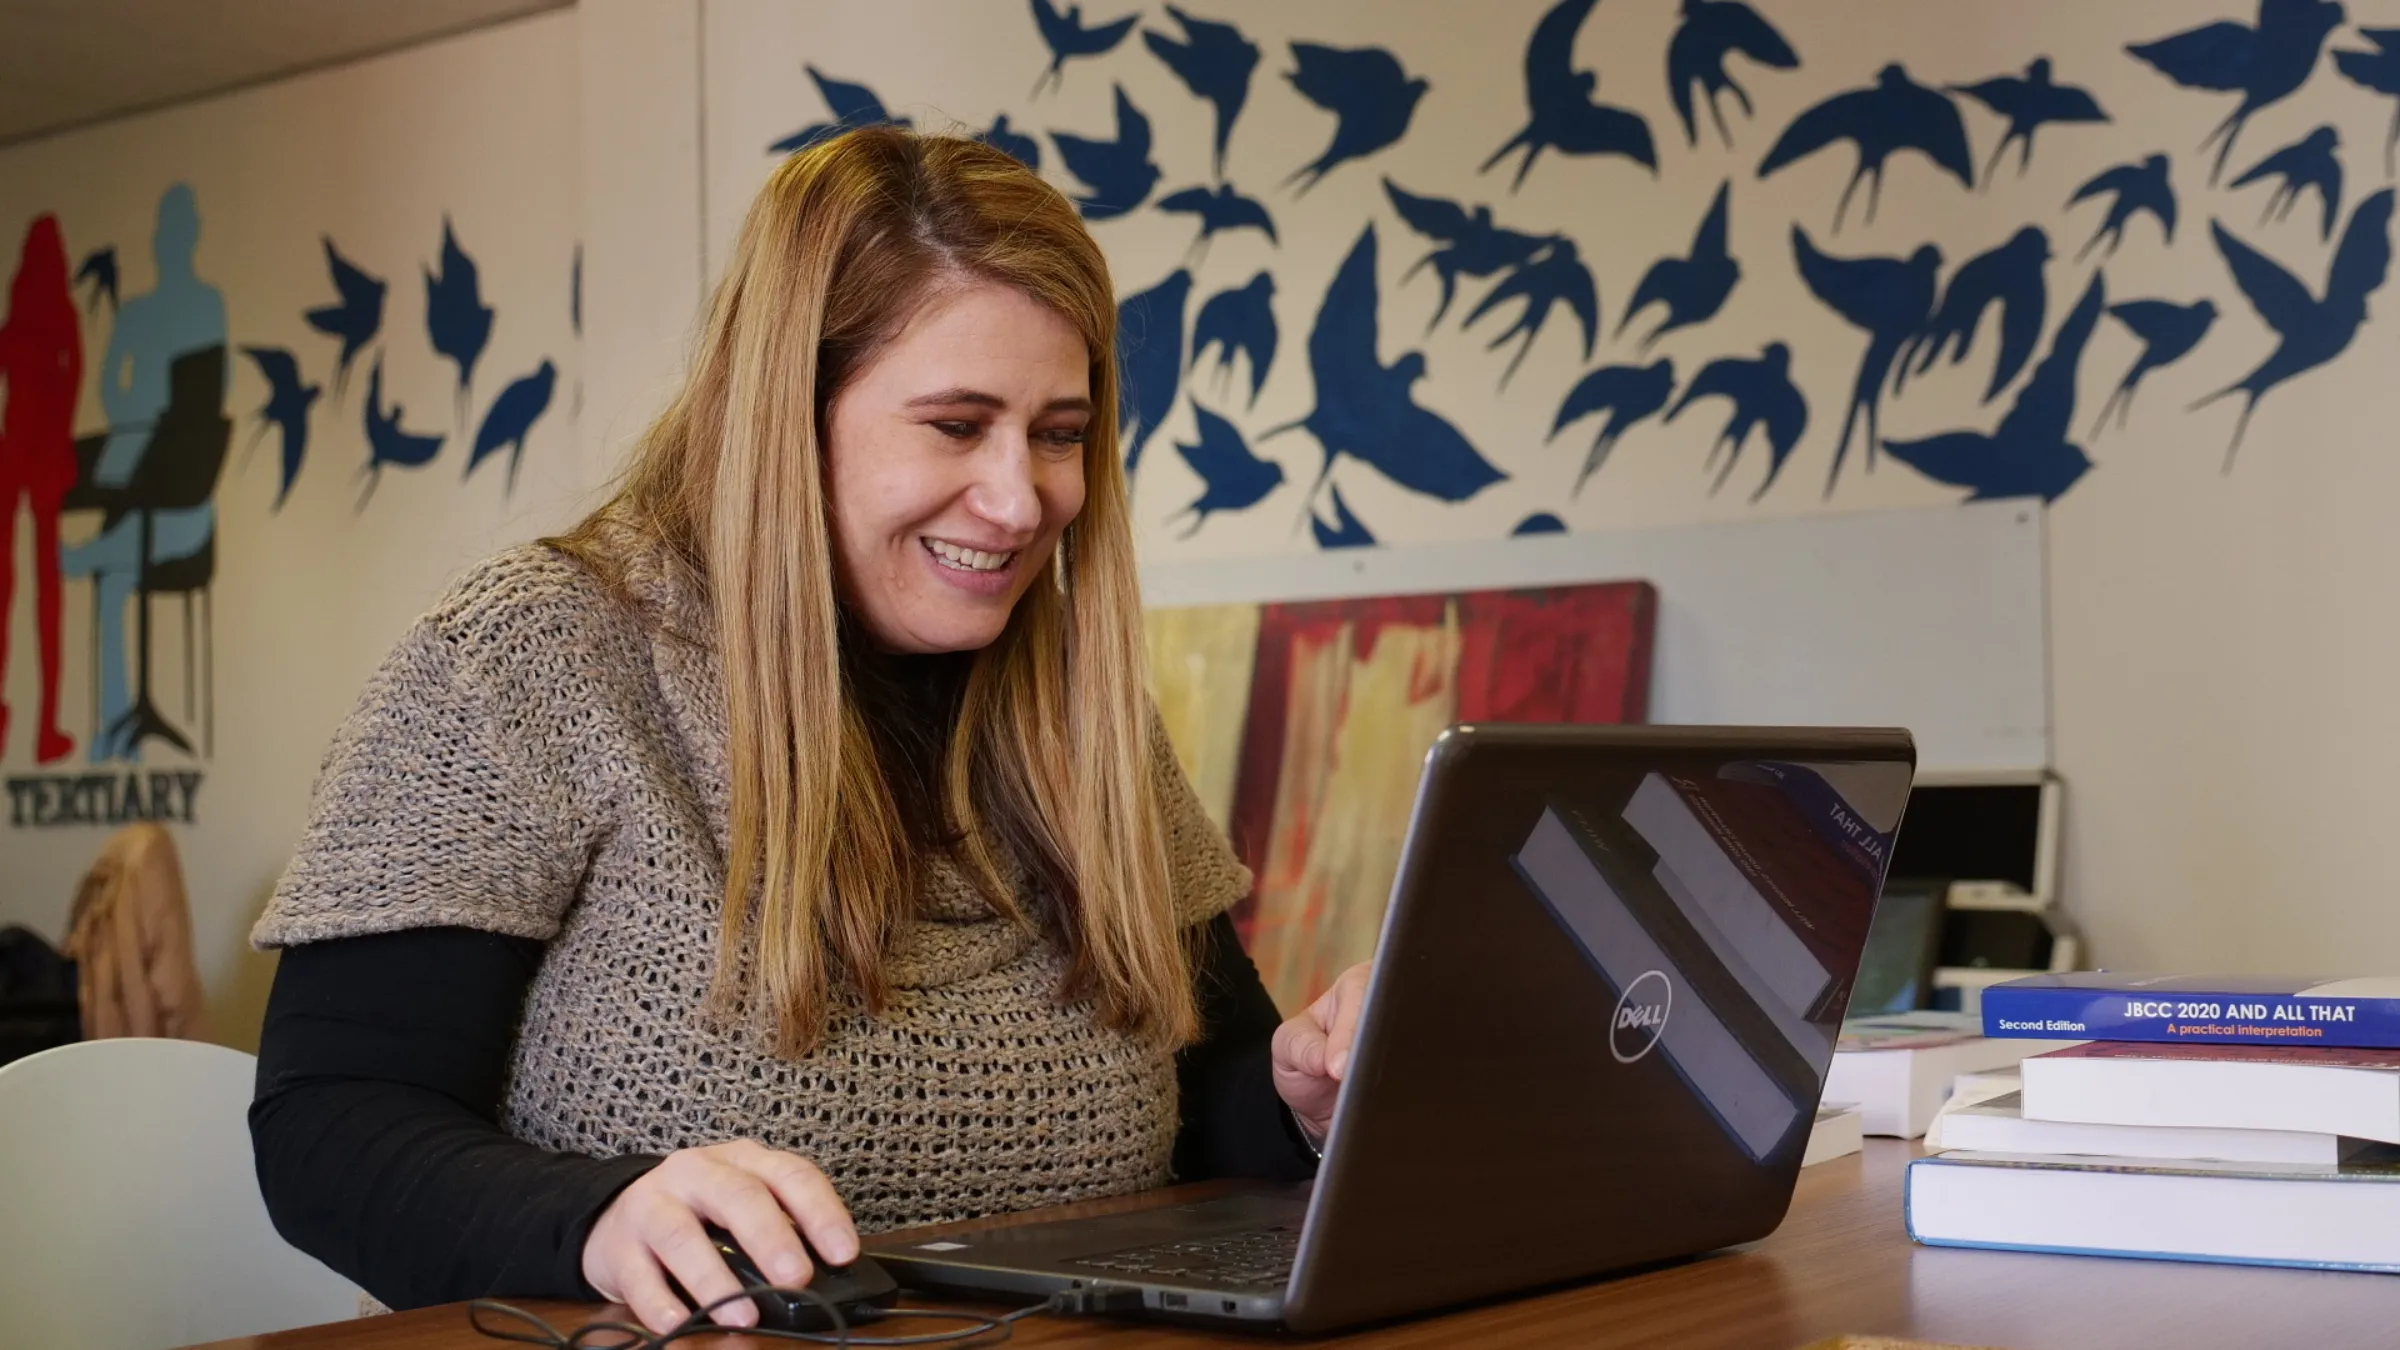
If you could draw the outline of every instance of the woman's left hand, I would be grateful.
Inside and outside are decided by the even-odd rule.
[[[1325,993],[1300,1013],[1281,1023],[1272,1040],[1273,1081],[1278,1092],[1315,1139],[1322,1139],[1329,1130],[1342,1083],[1350,1066],[1352,1044],[1372,964],[1362,962],[1345,971]]]

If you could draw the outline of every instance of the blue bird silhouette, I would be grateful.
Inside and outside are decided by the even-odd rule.
[[[1835,95],[1798,114],[1759,165],[1761,179],[1840,140],[1852,141],[1859,160],[1837,206],[1832,229],[1839,232],[1852,196],[1861,179],[1871,179],[1866,219],[1873,223],[1886,160],[1902,149],[1915,150],[1971,188],[1974,183],[1971,156],[1962,119],[1950,98],[1943,92],[1914,83],[1899,63],[1883,66],[1876,85]]]
[[[2165,240],[2171,244],[2177,217],[2177,202],[2169,178],[2169,157],[2154,152],[2138,164],[2122,164],[2102,171],[2077,188],[2067,204],[2069,208],[2095,196],[2111,196],[2110,206],[2101,225],[2077,255],[2078,263],[2104,238],[2108,241],[2108,256],[2112,256],[2121,242],[2123,229],[2133,216],[2147,210],[2159,223]]]
[[[2212,326],[2218,312],[2212,301],[2204,299],[2184,306],[2164,300],[2134,300],[2110,306],[2108,312],[2144,343],[2142,353],[2103,406],[2092,434],[2096,438],[2104,427],[2113,408],[2120,427],[2124,425],[2141,380],[2151,371],[2173,363],[2197,347]]]
[[[1863,417],[1870,468],[1879,440],[1879,412],[1884,386],[1911,339],[1923,331],[1934,310],[1942,253],[1932,244],[1921,245],[1908,260],[1885,257],[1839,258],[1820,252],[1798,225],[1793,226],[1792,238],[1801,277],[1811,293],[1853,325],[1868,332],[1870,340],[1855,380],[1826,489],[1828,498],[1836,485],[1853,430]]]
[[[1144,43],[1175,74],[1192,94],[1215,108],[1214,171],[1221,179],[1230,135],[1246,101],[1251,80],[1261,57],[1261,49],[1232,24],[1193,17],[1171,3],[1164,8],[1185,33],[1182,42],[1153,30],[1144,30]]]
[[[354,357],[380,330],[388,283],[363,271],[343,257],[326,235],[323,246],[332,280],[339,298],[336,303],[309,310],[303,315],[310,326],[322,333],[340,338],[342,343],[334,384],[334,394],[338,401]]]
[[[372,367],[364,412],[364,423],[370,458],[361,473],[368,481],[358,505],[363,510],[386,466],[417,468],[432,462],[444,445],[443,435],[410,433],[401,426],[405,409],[395,401],[386,412],[382,394],[382,358],[379,353]]]
[[[2334,0],[2260,0],[2254,25],[2225,21],[2207,24],[2146,43],[2128,44],[2127,51],[2181,87],[2243,94],[2240,104],[2198,146],[2204,152],[2211,143],[2220,143],[2209,181],[2217,183],[2235,141],[2251,115],[2297,92],[2312,72],[2326,39],[2344,20],[2343,6]]]
[[[1577,494],[1592,475],[1598,471],[1621,436],[1634,424],[1659,414],[1673,397],[1675,378],[1672,360],[1662,359],[1646,367],[1614,364],[1587,373],[1569,392],[1558,411],[1547,439],[1553,440],[1571,423],[1596,413],[1607,414],[1580,470],[1572,491]]]
[[[1567,533],[1565,522],[1552,512],[1536,512],[1524,518],[1511,531],[1511,537],[1524,537],[1547,534]]]
[[[1200,231],[1194,243],[1194,248],[1203,249],[1216,234],[1240,228],[1253,228],[1262,232],[1272,241],[1279,243],[1272,218],[1262,203],[1241,194],[1229,184],[1220,183],[1215,189],[1195,186],[1162,196],[1155,205],[1164,213],[1196,215],[1200,223]]]
[[[1423,354],[1411,350],[1387,368],[1379,356],[1377,240],[1373,224],[1368,224],[1337,270],[1314,322],[1306,349],[1315,387],[1315,406],[1307,416],[1263,434],[1260,440],[1297,428],[1306,430],[1319,441],[1325,462],[1308,495],[1311,504],[1339,458],[1346,454],[1367,463],[1404,487],[1449,502],[1463,501],[1507,476],[1487,461],[1452,423],[1415,403],[1412,387],[1427,370]]]
[[[1332,486],[1329,493],[1335,519],[1330,525],[1315,515],[1312,507],[1308,518],[1316,541],[1321,549],[1331,549],[1374,546],[1377,542],[1374,536],[1349,508],[1337,485]]]
[[[1422,257],[1402,276],[1402,283],[1429,265],[1435,270],[1440,287],[1440,299],[1426,332],[1438,324],[1452,302],[1459,277],[1480,278],[1525,265],[1559,236],[1532,235],[1496,226],[1489,205],[1477,205],[1471,212],[1452,200],[1408,194],[1386,178],[1382,183],[1395,208],[1412,230],[1443,245]]]
[[[2394,203],[2394,191],[2387,187],[2362,200],[2353,211],[2331,263],[2322,298],[2311,294],[2306,286],[2273,260],[2249,247],[2212,220],[2212,234],[2234,278],[2249,302],[2281,340],[2270,355],[2244,379],[2193,404],[2194,409],[2239,392],[2247,397],[2224,466],[2229,471],[2252,413],[2265,393],[2291,379],[2330,362],[2350,345],[2366,317],[2367,299],[2386,280],[2392,252],[2388,231]]]
[[[1296,41],[1290,45],[1298,68],[1286,76],[1304,98],[1338,118],[1334,136],[1322,154],[1287,177],[1285,184],[1299,182],[1298,193],[1304,193],[1340,164],[1367,156],[1396,143],[1405,134],[1418,104],[1431,85],[1422,77],[1410,77],[1395,56],[1383,48],[1346,49]]]
[[[2023,76],[1998,77],[1971,84],[1952,86],[1953,92],[1966,94],[2009,122],[1983,171],[1983,186],[1987,189],[2010,143],[2020,146],[2020,177],[2029,166],[2035,135],[2043,125],[2106,122],[2110,119],[2090,93],[2082,88],[2053,83],[2050,58],[2040,57],[2031,62]]]
[[[1995,304],[2001,308],[2000,350],[1982,401],[1989,402],[2020,373],[2038,345],[2046,318],[2045,266],[2051,256],[2046,235],[2038,227],[2026,226],[2002,244],[1963,263],[1946,286],[1938,306],[1909,352],[1902,355],[1894,378],[1897,393],[1910,373],[1910,355],[1916,355],[1915,374],[1930,370],[1946,344],[1952,344],[1951,361],[1955,365],[1968,354],[1984,313]]]
[[[1710,492],[1720,491],[1736,466],[1743,446],[1754,429],[1765,427],[1770,455],[1767,474],[1750,500],[1759,501],[1772,486],[1806,430],[1809,415],[1806,400],[1790,377],[1788,346],[1780,341],[1768,344],[1757,359],[1722,357],[1704,366],[1664,416],[1670,423],[1698,398],[1723,397],[1734,409],[1713,445],[1703,471],[1723,461]]]
[[[487,409],[472,446],[464,476],[470,476],[484,460],[505,446],[510,449],[505,490],[512,492],[529,430],[550,406],[558,373],[553,362],[545,358],[535,371],[506,385]]]
[[[93,285],[93,294],[87,302],[87,313],[96,313],[100,300],[106,297],[113,315],[117,309],[119,294],[119,272],[114,247],[103,247],[94,250],[83,259],[75,275],[75,284],[80,286],[88,282]]]
[[[1038,174],[1041,167],[1041,155],[1039,143],[1033,136],[1022,133],[1011,127],[1008,113],[1001,112],[990,127],[976,134],[976,140],[1001,150]]]
[[[1745,116],[1755,115],[1746,91],[1725,72],[1725,61],[1736,52],[1770,69],[1796,69],[1800,60],[1783,35],[1742,0],[1682,0],[1682,22],[1668,44],[1666,59],[1668,84],[1689,145],[1698,145],[1693,92],[1694,85],[1706,90],[1710,114],[1727,149],[1733,145],[1718,102],[1719,93],[1730,91],[1739,101]]]
[[[1884,442],[1887,453],[1936,481],[1972,489],[1969,500],[2036,495],[2053,502],[2088,471],[2091,462],[2082,448],[2068,440],[2076,401],[2077,367],[2106,301],[2103,277],[2095,273],[2077,304],[2052,338],[2049,349],[1993,434],[1960,430],[1917,440]]]
[[[281,509],[304,462],[309,434],[308,419],[311,407],[323,391],[321,386],[305,382],[295,357],[284,348],[245,346],[242,350],[250,358],[269,387],[269,396],[257,414],[259,420],[250,445],[253,451],[270,426],[280,431],[280,481],[274,509]]]
[[[1120,435],[1126,441],[1125,466],[1129,475],[1136,471],[1145,444],[1171,412],[1178,392],[1183,366],[1183,329],[1192,276],[1187,269],[1179,268],[1149,290],[1125,298],[1118,305],[1117,353],[1120,378]]]
[[[1619,154],[1657,172],[1656,151],[1647,122],[1637,112],[1592,101],[1599,76],[1574,69],[1572,54],[1576,33],[1598,0],[1561,0],[1536,24],[1524,61],[1529,122],[1485,161],[1478,172],[1487,172],[1514,151],[1524,154],[1511,185],[1512,193],[1521,185],[1544,148],[1579,156]]]
[[[2271,153],[2234,179],[2230,186],[2236,190],[2268,177],[2279,180],[2260,219],[2263,226],[2271,215],[2277,221],[2287,216],[2303,190],[2313,188],[2319,193],[2321,208],[2320,239],[2330,240],[2342,196],[2342,168],[2334,153],[2340,144],[2337,130],[2325,124],[2297,142]]]
[[[811,64],[803,67],[832,114],[834,120],[808,125],[772,143],[769,148],[770,153],[786,154],[796,151],[821,138],[860,127],[889,124],[908,127],[913,125],[912,119],[890,113],[879,97],[866,85],[829,78]]]
[[[1246,509],[1256,505],[1286,480],[1281,464],[1257,457],[1230,421],[1194,401],[1192,408],[1201,438],[1194,444],[1175,442],[1176,450],[1203,483],[1203,493],[1174,518],[1190,513],[1193,522],[1181,537],[1187,538],[1198,531],[1208,515],[1218,511]]]
[[[1271,276],[1262,270],[1241,288],[1230,288],[1213,295],[1201,306],[1193,329],[1191,361],[1195,366],[1211,345],[1220,346],[1219,373],[1229,379],[1236,352],[1246,355],[1250,366],[1250,407],[1254,405],[1272,364],[1278,343],[1278,325],[1271,305],[1276,290]]]
[[[439,273],[426,269],[426,321],[432,349],[458,366],[458,417],[462,426],[474,367],[488,341],[494,320],[494,309],[481,301],[477,266],[458,244],[449,221],[445,215]]]
[[[1667,306],[1667,317],[1641,342],[1644,353],[1666,333],[1713,318],[1723,306],[1740,277],[1739,264],[1729,255],[1729,183],[1722,185],[1694,237],[1688,257],[1661,259],[1648,269],[1637,286],[1628,309],[1621,316],[1618,332],[1620,338],[1634,316],[1655,303]]]
[[[1119,84],[1114,93],[1117,134],[1115,140],[1101,141],[1054,131],[1050,137],[1069,171],[1087,187],[1087,195],[1076,199],[1082,215],[1093,222],[1124,216],[1140,206],[1157,184],[1162,172],[1151,159],[1153,140],[1150,120],[1132,103]]]
[[[2400,99],[2400,28],[2360,28],[2358,33],[2373,45],[2374,50],[2338,49],[2334,51],[2335,67],[2345,78],[2370,91]],[[2400,145],[2400,103],[2396,103],[2385,149],[2387,177],[2395,173],[2394,152]]]
[[[1582,358],[1589,360],[1600,324],[1598,291],[1572,240],[1562,236],[1554,237],[1535,258],[1515,268],[1489,291],[1466,316],[1461,325],[1468,328],[1499,305],[1514,299],[1524,301],[1515,321],[1487,344],[1487,350],[1497,349],[1511,338],[1522,335],[1522,340],[1502,375],[1500,383],[1504,388],[1557,305],[1564,304],[1579,322],[1582,334]]]
[[[1069,59],[1102,55],[1113,50],[1130,32],[1139,18],[1139,13],[1089,27],[1083,26],[1081,5],[1070,5],[1062,11],[1048,0],[1032,0],[1032,11],[1039,32],[1052,57],[1047,67],[1037,79],[1029,96],[1038,96],[1046,82],[1054,88],[1063,85],[1063,67]]]

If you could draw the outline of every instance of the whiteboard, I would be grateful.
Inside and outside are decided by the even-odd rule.
[[[2050,759],[2043,514],[2038,501],[2010,500],[1933,508],[1826,514],[1758,521],[1148,565],[1141,572],[1145,603],[1153,607],[1307,600],[1632,580],[1653,582],[1660,598],[1650,710],[1655,723],[1903,726],[1915,733],[1923,768],[1953,771],[2045,768]]]

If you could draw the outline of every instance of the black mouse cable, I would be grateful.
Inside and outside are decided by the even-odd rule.
[[[1140,1291],[1128,1288],[1078,1288],[1058,1291],[1045,1300],[997,1316],[957,1309],[908,1308],[858,1318],[859,1323],[920,1319],[970,1322],[953,1330],[905,1335],[859,1335],[852,1329],[851,1320],[838,1306],[805,1287],[789,1289],[764,1285],[747,1287],[694,1311],[684,1322],[666,1332],[654,1334],[637,1324],[605,1319],[588,1322],[571,1333],[563,1333],[536,1314],[497,1300],[479,1299],[469,1302],[469,1323],[484,1336],[562,1350],[666,1350],[675,1342],[693,1336],[734,1333],[764,1340],[780,1340],[841,1347],[898,1347],[966,1344],[989,1335],[994,1346],[1010,1338],[1016,1322],[1043,1313],[1067,1315],[1127,1312],[1140,1308]],[[763,1293],[806,1299],[825,1313],[833,1328],[811,1332],[721,1326],[709,1319],[714,1310]],[[486,1315],[514,1319],[532,1330],[515,1330],[487,1324]],[[600,1334],[617,1334],[629,1339],[599,1340]]]

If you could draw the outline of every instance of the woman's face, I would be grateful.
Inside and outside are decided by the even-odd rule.
[[[837,560],[845,602],[879,648],[907,654],[984,648],[998,637],[1019,598],[1038,576],[1084,501],[1083,452],[1090,419],[1089,355],[1076,329],[1057,311],[1007,286],[979,279],[936,296],[835,398],[828,414],[826,451]]]

